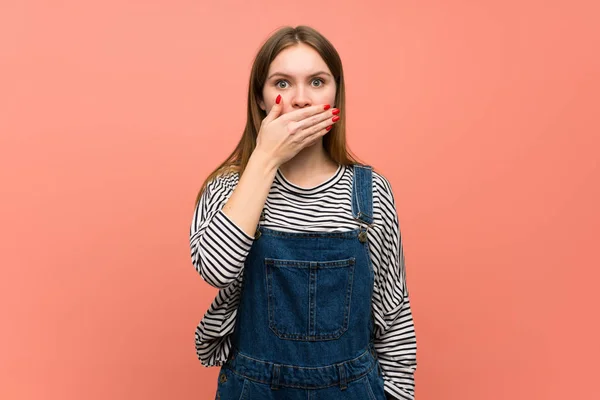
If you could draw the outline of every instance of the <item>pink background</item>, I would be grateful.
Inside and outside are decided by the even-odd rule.
[[[598,309],[600,197],[598,97],[600,90],[599,3],[591,1],[431,1],[345,2],[61,1],[20,0],[0,3],[0,92],[1,264],[0,399],[213,399],[219,369],[202,367],[194,352],[194,329],[217,291],[202,281],[190,263],[188,233],[196,193],[206,175],[234,148],[244,125],[247,82],[252,59],[264,39],[280,25],[309,24],[324,33],[340,51],[346,74],[350,147],[389,179],[395,192],[405,247],[409,284],[418,339],[417,399],[421,400],[600,399],[597,380],[600,328]]]

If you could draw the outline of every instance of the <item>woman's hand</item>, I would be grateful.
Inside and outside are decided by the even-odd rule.
[[[257,138],[257,144],[256,149],[267,155],[278,167],[291,159],[302,149],[315,143],[330,130],[333,125],[339,118],[336,114],[340,113],[338,109],[330,109],[330,105],[316,105],[300,109],[281,115],[283,107],[283,99],[278,96],[280,102],[275,104],[262,122]]]

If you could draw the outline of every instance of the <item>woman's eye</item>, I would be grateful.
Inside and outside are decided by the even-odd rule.
[[[282,86],[282,84],[288,85],[288,82],[285,80],[279,80],[275,82],[275,86],[279,89],[284,89],[288,87],[286,86]],[[312,84],[313,82],[313,86],[319,87],[323,85],[324,84],[324,80],[320,78],[316,78],[318,79],[313,79]],[[314,82],[318,82],[321,84],[315,85],[314,85]]]

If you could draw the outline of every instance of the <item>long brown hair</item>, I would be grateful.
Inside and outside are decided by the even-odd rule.
[[[256,140],[262,120],[266,117],[266,112],[259,107],[258,102],[262,97],[262,90],[266,80],[270,64],[281,51],[289,47],[302,43],[310,46],[318,52],[330,70],[336,82],[337,90],[336,89],[335,107],[340,109],[340,118],[330,131],[323,138],[323,146],[333,161],[343,165],[348,165],[359,163],[358,159],[348,148],[346,143],[345,102],[345,88],[342,64],[339,55],[331,43],[321,34],[312,27],[301,25],[296,27],[284,27],[279,29],[267,39],[258,52],[253,63],[249,82],[246,125],[242,136],[237,146],[224,162],[215,169],[205,180],[196,198],[196,204],[209,182],[219,175],[237,171],[241,175],[245,169],[250,157],[256,146]]]

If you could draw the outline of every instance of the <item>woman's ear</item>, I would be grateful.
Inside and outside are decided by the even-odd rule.
[[[262,110],[266,112],[266,108],[265,104],[263,100],[259,98],[257,98],[257,103]]]

